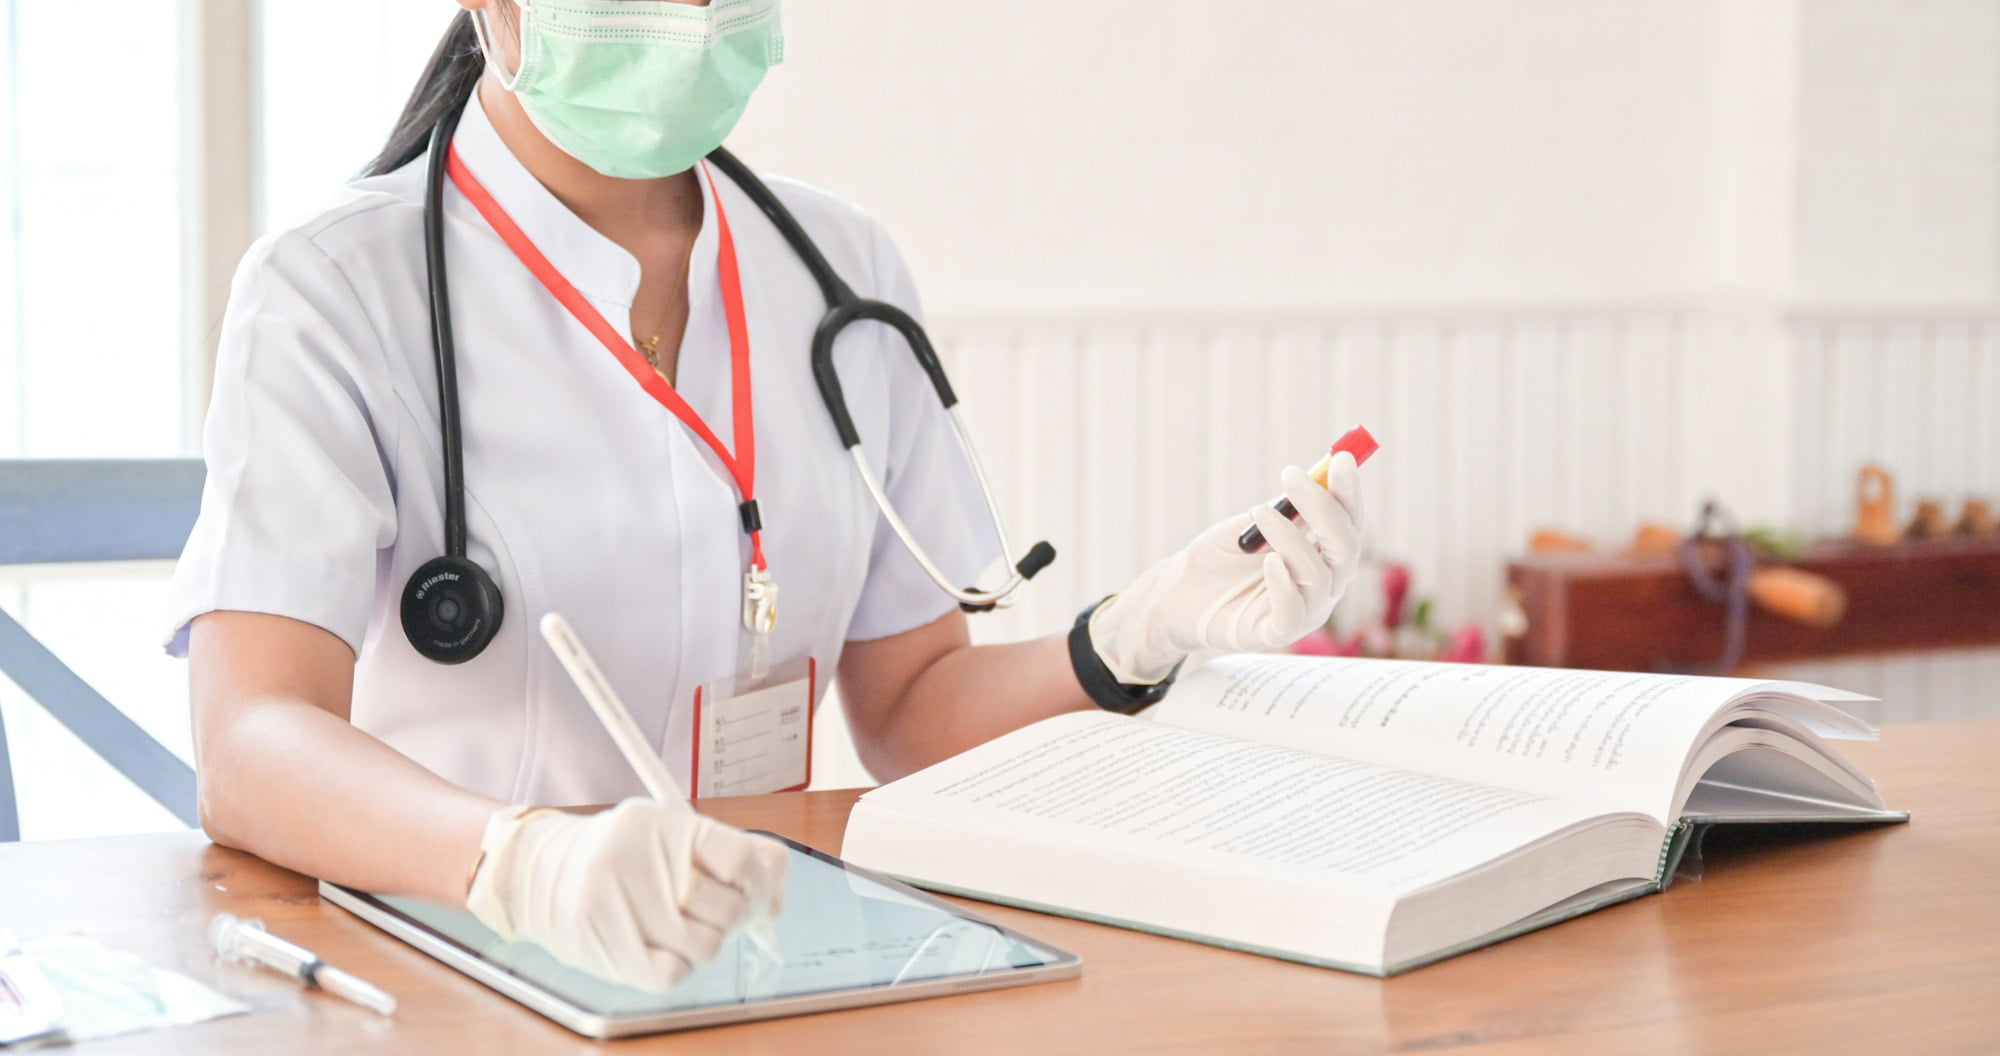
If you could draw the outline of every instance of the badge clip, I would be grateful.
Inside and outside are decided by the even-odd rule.
[[[760,680],[768,673],[768,649],[769,637],[776,624],[779,588],[765,569],[753,567],[745,574],[744,585],[743,618],[744,626],[753,636],[751,651],[749,676],[753,681]]]

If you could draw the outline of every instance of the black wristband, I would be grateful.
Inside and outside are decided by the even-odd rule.
[[[1089,627],[1092,615],[1108,598],[1092,603],[1080,613],[1068,636],[1068,649],[1073,668],[1083,689],[1100,708],[1122,714],[1134,714],[1163,699],[1171,687],[1180,668],[1178,663],[1160,683],[1135,685],[1120,682],[1098,654],[1092,641]]]

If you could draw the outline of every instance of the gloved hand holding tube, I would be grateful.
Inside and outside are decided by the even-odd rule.
[[[1355,572],[1362,540],[1362,510],[1355,454],[1342,450],[1331,456],[1324,489],[1296,465],[1281,474],[1282,497],[1299,512],[1298,523],[1270,506],[1259,506],[1210,527],[1181,551],[1145,570],[1125,589],[1098,606],[1090,618],[1090,641],[1103,663],[1120,682],[1133,685],[1154,684],[1166,679],[1180,662],[1196,650],[1260,651],[1284,647],[1325,624]],[[1253,525],[1269,543],[1269,551],[1245,552],[1238,539]]]
[[[1321,487],[1328,487],[1328,476],[1333,458],[1344,451],[1352,456],[1357,467],[1366,463],[1379,447],[1378,443],[1365,427],[1357,425],[1336,439],[1325,456],[1308,471],[1308,476]],[[1238,546],[1246,553],[1255,553],[1266,545],[1261,530],[1253,524],[1238,537]],[[1289,499],[1281,497],[1273,504],[1273,508],[1288,518],[1297,519],[1299,512]]]

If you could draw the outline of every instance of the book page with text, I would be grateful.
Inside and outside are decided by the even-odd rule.
[[[1169,698],[1145,714],[1155,722],[1263,743],[1559,796],[1579,797],[1611,808],[1645,813],[1666,824],[1681,768],[1703,727],[1734,695],[1759,684],[1756,680],[1383,660],[1247,654],[1222,658],[1183,679]]]
[[[864,795],[863,801],[947,819],[957,828],[989,835],[1014,834],[1040,844],[1067,844],[1156,861],[1211,864],[1229,874],[1251,872],[1364,891],[1405,892],[1473,867],[1600,814],[1596,808],[1512,789],[1399,770],[1232,739],[1096,711],[1064,715],[1035,724]]]

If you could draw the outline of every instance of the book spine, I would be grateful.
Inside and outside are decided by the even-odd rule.
[[[1654,890],[1665,890],[1671,882],[1687,850],[1697,835],[1697,828],[1689,819],[1683,818],[1677,821],[1664,840],[1654,881]]]

